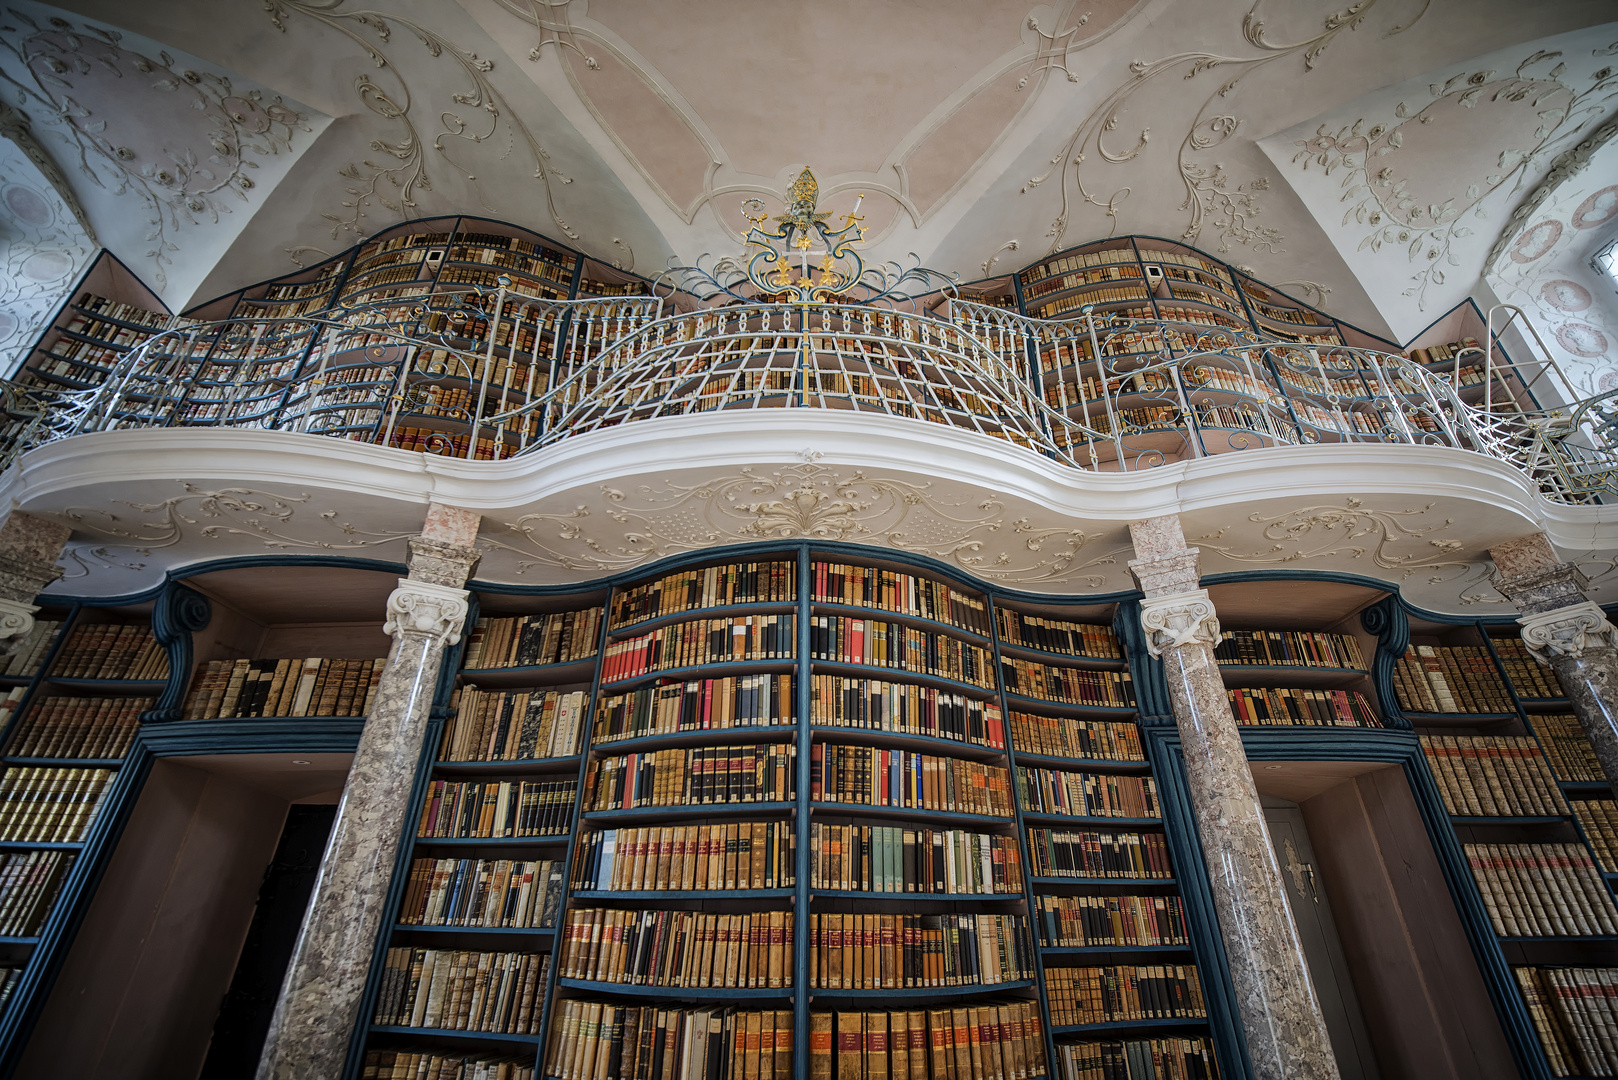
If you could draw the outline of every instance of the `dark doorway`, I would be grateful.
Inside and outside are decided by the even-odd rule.
[[[306,805],[290,805],[287,820],[275,854],[265,872],[254,914],[232,981],[220,1009],[199,1080],[251,1080],[256,1069],[280,986],[295,946],[337,808],[334,804]]]

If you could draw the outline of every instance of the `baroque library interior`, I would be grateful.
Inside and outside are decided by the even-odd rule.
[[[1355,5],[938,2],[925,29],[907,4],[653,6],[621,0],[141,5],[19,2],[0,29],[0,363],[0,1080],[1543,1080],[1618,1076],[1618,361],[1618,24],[1593,3],[1383,0]]]

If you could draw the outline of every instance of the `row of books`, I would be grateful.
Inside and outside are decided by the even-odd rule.
[[[951,679],[987,689],[993,689],[992,667],[990,650],[945,633],[926,631],[895,623],[835,616],[810,616],[810,657],[818,660],[892,668]]]
[[[1606,780],[1599,761],[1580,720],[1574,714],[1536,714],[1531,717],[1531,723],[1547,760],[1559,782],[1600,782]]]
[[[686,911],[576,908],[569,910],[559,945],[559,970],[563,978],[629,985],[689,988],[779,989],[793,985],[793,912],[777,910],[732,914]]]
[[[369,659],[305,659],[219,660],[209,662],[194,676],[182,719],[293,716],[363,716],[368,714],[387,658]]]
[[[1576,800],[1570,805],[1602,870],[1608,873],[1618,873],[1618,803],[1611,799]]]
[[[399,425],[393,429],[386,445],[409,451],[461,459],[467,457],[468,437],[464,434],[451,435],[440,430]],[[514,444],[507,442],[496,443],[493,438],[478,438],[472,460],[499,460],[509,457],[517,449]],[[370,431],[359,434],[359,441],[372,441],[381,442],[381,432],[373,439]]]
[[[454,926],[496,928],[554,927],[563,895],[562,863],[552,860],[523,861],[506,859],[428,858],[413,860],[397,922],[414,926]]]
[[[679,571],[648,583],[615,592],[611,604],[611,628],[615,629],[644,620],[712,607],[752,603],[790,603],[796,601],[796,563],[792,561],[738,563]]]
[[[544,1075],[551,1080],[793,1080],[793,1013],[789,1010],[742,1010],[712,1006],[635,1006],[568,998],[555,1004]]]
[[[1238,724],[1256,726],[1311,726],[1379,728],[1383,726],[1374,709],[1364,695],[1357,691],[1272,688],[1239,688],[1226,691]]]
[[[1106,266],[1110,264],[1122,264],[1131,268],[1136,267],[1136,256],[1132,244],[1125,240],[1121,247],[1085,252],[1076,252],[1058,259],[1036,265],[1021,272],[1020,276],[1025,287],[1049,276],[1075,272],[1087,267]]]
[[[1118,1041],[1087,1041],[1057,1044],[1057,1080],[1213,1080],[1220,1076],[1213,1047],[1207,1037],[1173,1037]]]
[[[810,1080],[1034,1080],[1045,1075],[1042,1025],[1037,1004],[1026,1000],[917,1011],[835,1012],[810,1012]]]
[[[1004,727],[999,705],[932,687],[815,673],[811,678],[810,720],[813,725],[855,728],[946,739],[1000,749],[1006,747]]]
[[[956,895],[1021,894],[1024,880],[1019,847],[1016,838],[956,830],[907,829],[898,827],[845,825],[816,822],[811,824],[812,887],[819,890]]]
[[[810,916],[810,986],[822,990],[928,988],[993,985],[1034,978],[1034,954],[1026,916],[1018,915],[952,913],[927,915],[816,913]]]
[[[1135,704],[1129,671],[1105,671],[1047,665],[1021,658],[1002,656],[1001,667],[1007,693],[1061,703],[1111,707],[1131,707]]]
[[[486,691],[470,685],[459,690],[453,703],[454,712],[445,725],[438,757],[443,761],[520,761],[577,755],[588,696],[584,691],[563,692],[554,690]]]
[[[1109,626],[1079,623],[1030,615],[1002,607],[996,607],[996,618],[1000,639],[1004,643],[1071,656],[1100,659],[1123,659],[1123,653],[1116,635]]]
[[[456,1054],[451,1052],[404,1049],[374,1049],[366,1052],[359,1080],[420,1080],[427,1077],[452,1078],[456,1080],[535,1080],[535,1068],[529,1059],[485,1054]]]
[[[1582,936],[1618,934],[1618,909],[1614,908],[1613,897],[1597,871],[1588,850],[1581,844],[1466,844],[1463,849],[1496,933],[1506,937],[1533,936]]]
[[[1207,1017],[1206,1005],[1196,968],[1190,965],[1153,965],[1051,968],[1044,971],[1051,1024],[1065,1026],[1120,1021],[1199,1018]]]
[[[951,624],[987,636],[990,630],[987,605],[982,595],[966,592],[941,582],[885,569],[817,561],[813,567],[811,597],[812,601],[875,608]]]
[[[1133,722],[1092,720],[1069,717],[1049,717],[1013,712],[1011,716],[1012,740],[1017,752],[1056,757],[1141,762],[1146,760],[1137,726]]]
[[[1036,921],[1042,947],[1125,947],[1183,945],[1188,942],[1183,906],[1180,897],[1173,895],[1066,896],[1040,895],[1035,900]]]
[[[812,801],[895,807],[1003,817],[1013,816],[1008,770],[1002,766],[901,750],[815,742],[813,747],[810,775]]]
[[[57,767],[8,767],[0,778],[0,842],[77,842],[82,840],[95,816],[116,773],[114,769]]]
[[[122,758],[127,752],[138,729],[140,713],[154,704],[154,697],[53,697],[36,701],[20,724],[8,748],[9,756],[101,759]]]
[[[1140,776],[1063,771],[1019,766],[1016,771],[1017,794],[1023,811],[1085,817],[1155,818],[1161,815],[1154,779],[1149,776]]]
[[[1482,347],[1476,338],[1466,337],[1457,341],[1435,345],[1424,348],[1411,348],[1404,355],[1414,363],[1425,364],[1452,360],[1461,355],[1463,351],[1474,352],[1481,352]]]
[[[1366,669],[1367,665],[1357,639],[1351,636],[1333,633],[1302,631],[1227,630],[1222,632],[1220,642],[1215,648],[1216,661],[1222,665],[1250,665]]]
[[[0,853],[0,936],[26,937],[35,934],[51,910],[64,878],[74,859],[74,854],[55,849]]]
[[[107,623],[82,625],[72,631],[53,662],[51,675],[62,678],[154,680],[167,679],[169,672],[166,651],[155,641],[149,626]]]
[[[653,891],[703,891],[789,888],[795,884],[796,835],[791,822],[780,820],[680,826],[598,830],[581,838],[574,857],[573,884],[575,890]]]
[[[1522,641],[1517,639],[1493,639],[1491,643],[1508,678],[1520,697],[1533,698],[1562,698],[1565,693],[1553,669],[1533,658]]]
[[[516,1034],[539,1034],[541,1010],[551,959],[549,953],[491,952],[400,947],[387,950],[374,1016],[374,1024],[443,1030]]]
[[[0,660],[0,675],[16,677],[31,677],[38,672],[62,624],[60,620],[46,619],[36,619],[34,625],[21,641],[16,643],[9,655]]]
[[[1032,872],[1037,877],[1139,879],[1171,879],[1174,875],[1164,835],[1151,833],[1029,828],[1028,835]]]
[[[1517,967],[1513,970],[1554,1076],[1618,1076],[1618,968]]]
[[[683,732],[755,726],[791,725],[796,722],[794,677],[790,674],[763,673],[752,675],[678,682],[643,687],[628,693],[605,697],[598,703],[591,743],[595,744]]]
[[[1439,646],[1413,645],[1397,663],[1393,672],[1393,681],[1401,704],[1408,710],[1438,713],[1498,713],[1514,711],[1511,699],[1484,646]]]
[[[576,779],[545,781],[469,781],[433,780],[429,784],[417,835],[429,838],[497,838],[527,836],[565,835],[571,830],[572,811],[577,792]]]
[[[654,672],[730,661],[791,660],[796,658],[795,616],[788,614],[698,620],[660,627],[650,632],[607,645],[599,677],[604,685]]]
[[[1430,769],[1450,814],[1461,816],[1564,816],[1570,810],[1536,741],[1528,737],[1422,736],[1420,741]]]
[[[675,748],[590,761],[586,775],[587,807],[595,812],[640,807],[790,801],[796,797],[796,745],[775,743],[687,749]]]
[[[495,618],[480,618],[469,637],[462,662],[464,668],[470,670],[576,662],[595,655],[599,644],[601,611],[594,607],[581,610]]]
[[[1055,279],[1044,278],[1037,284],[1031,285],[1024,290],[1024,300],[1028,301],[1057,292],[1099,282],[1129,279],[1139,280],[1143,277],[1141,268],[1137,265],[1119,265],[1115,264],[1090,270],[1081,270],[1065,274]]]

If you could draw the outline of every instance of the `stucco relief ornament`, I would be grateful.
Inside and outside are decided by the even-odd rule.
[[[1618,628],[1608,621],[1602,609],[1594,603],[1588,602],[1519,618],[1525,648],[1540,662],[1549,665],[1556,659],[1564,656],[1581,657],[1590,649],[1618,649]]]
[[[1140,616],[1150,655],[1159,658],[1165,649],[1182,647],[1197,641],[1212,647],[1219,643],[1221,630],[1212,602],[1205,588],[1185,592],[1149,597],[1141,601]]]
[[[1092,193],[1086,178],[1093,157],[1114,167],[1141,160],[1151,143],[1149,127],[1141,128],[1133,146],[1108,145],[1108,136],[1118,128],[1123,111],[1140,111],[1144,103],[1133,100],[1148,85],[1178,86],[1216,68],[1230,74],[1208,91],[1180,137],[1167,143],[1176,147],[1174,163],[1186,195],[1179,208],[1189,215],[1181,239],[1192,244],[1209,224],[1217,231],[1220,252],[1235,244],[1276,252],[1284,238],[1277,229],[1257,224],[1260,194],[1269,188],[1264,176],[1234,184],[1221,164],[1196,157],[1225,144],[1244,123],[1230,107],[1245,76],[1286,57],[1301,57],[1305,71],[1312,70],[1323,52],[1340,33],[1358,29],[1379,0],[1361,0],[1325,18],[1320,31],[1300,41],[1274,42],[1259,10],[1265,0],[1256,0],[1243,19],[1242,34],[1258,55],[1238,56],[1195,51],[1172,54],[1152,61],[1134,60],[1128,65],[1132,76],[1114,89],[1085,118],[1049,160],[1050,169],[1024,183],[1020,193],[1028,193],[1056,175],[1062,207],[1045,234],[1051,237],[1050,254],[1060,250],[1075,206],[1095,205],[1109,217],[1109,235],[1116,226],[1121,206],[1133,189],[1124,184],[1105,197]],[[1403,32],[1424,15],[1431,0],[1423,0],[1411,18],[1386,30],[1386,37]],[[1160,78],[1173,73],[1179,80]]]
[[[506,526],[522,538],[518,544],[480,535],[480,547],[514,552],[519,575],[539,565],[594,572],[625,570],[651,560],[726,543],[801,538],[869,543],[949,560],[981,578],[1011,582],[1082,581],[1090,588],[1102,588],[1107,577],[1082,571],[1116,563],[1117,550],[1079,561],[1090,537],[1081,530],[1037,525],[1028,517],[1009,518],[1004,504],[993,498],[972,500],[939,492],[933,484],[842,471],[817,463],[818,453],[805,450],[802,462],[767,470],[748,467],[694,484],[665,480],[626,491],[606,485],[600,490],[607,507],[599,512],[584,504],[559,513],[529,513]]]
[[[1262,526],[1260,536],[1271,543],[1266,549],[1242,551],[1237,544],[1219,543],[1231,529],[1229,525],[1191,542],[1234,561],[1256,563],[1285,563],[1332,557],[1362,558],[1368,555],[1378,568],[1399,571],[1406,579],[1419,569],[1443,569],[1449,572],[1428,578],[1429,584],[1439,584],[1474,564],[1456,555],[1465,546],[1461,541],[1431,536],[1452,526],[1453,518],[1426,525],[1415,524],[1434,504],[1400,510],[1378,510],[1365,507],[1361,499],[1349,496],[1342,506],[1322,505],[1305,507],[1275,515],[1250,514],[1249,521]],[[1423,546],[1414,551],[1393,551],[1395,544],[1420,542]]]
[[[275,28],[284,32],[290,15],[299,15],[343,36],[361,48],[376,68],[388,72],[390,86],[381,85],[364,72],[354,79],[355,93],[370,112],[396,126],[394,138],[374,138],[368,146],[378,159],[348,164],[338,171],[347,182],[341,213],[323,213],[334,240],[343,232],[362,234],[370,230],[361,224],[373,202],[404,218],[419,216],[416,192],[434,190],[428,167],[428,148],[477,190],[477,171],[451,153],[451,146],[470,149],[485,142],[500,146],[503,155],[520,146],[526,153],[551,220],[572,241],[581,238],[560,215],[555,203],[552,181],[565,185],[573,181],[556,167],[549,152],[488,77],[494,62],[463,48],[432,29],[399,15],[363,9],[341,10],[343,0],[261,0]],[[390,43],[393,24],[407,29],[433,58],[446,57],[455,64],[465,81],[463,90],[452,95],[449,106],[430,104],[423,112],[436,115],[437,133],[420,130],[411,87],[401,69],[382,49]],[[299,265],[303,248],[290,248],[289,253]]]
[[[452,646],[460,640],[460,632],[468,613],[468,591],[460,589],[407,579],[399,579],[400,587],[390,594],[387,603],[387,618],[383,630],[391,636],[416,635],[436,638],[443,647]]]
[[[36,134],[51,134],[66,141],[78,170],[89,182],[117,194],[134,193],[149,209],[146,257],[152,260],[154,280],[162,287],[177,244],[173,237],[182,227],[215,222],[236,203],[251,203],[257,159],[291,152],[295,132],[310,130],[306,117],[278,96],[255,89],[239,91],[225,75],[185,68],[166,51],[150,57],[125,47],[118,31],[54,16],[43,25],[12,7],[6,15],[17,24],[0,26],[0,47],[11,55],[0,74]],[[142,132],[164,131],[163,143],[142,142]]]
[[[1609,65],[1577,78],[1560,51],[1536,50],[1503,77],[1494,70],[1463,71],[1429,87],[1430,101],[1418,107],[1399,101],[1390,118],[1361,118],[1332,132],[1322,125],[1311,138],[1300,141],[1292,162],[1343,173],[1344,227],[1355,224],[1366,228],[1356,250],[1378,252],[1384,247],[1404,249],[1409,262],[1418,267],[1403,295],[1415,297],[1424,310],[1430,287],[1444,285],[1448,271],[1464,266],[1456,248],[1476,231],[1466,222],[1489,217],[1487,202],[1498,194],[1507,198],[1518,193],[1548,158],[1553,173],[1576,171],[1605,137],[1599,137],[1583,155],[1563,153],[1591,121],[1603,115],[1618,93],[1618,68]],[[1400,153],[1407,139],[1420,138],[1426,147],[1437,137],[1421,134],[1427,125],[1457,141],[1477,132],[1503,132],[1514,144],[1499,145],[1492,167],[1441,202],[1436,195],[1420,196],[1420,177]],[[1496,242],[1485,263],[1493,266],[1504,249],[1504,239]],[[1538,191],[1529,200],[1535,207],[1545,196]]]

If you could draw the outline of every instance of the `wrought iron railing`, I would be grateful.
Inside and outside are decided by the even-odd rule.
[[[1464,359],[1446,376],[1395,355],[1360,348],[1301,345],[1222,326],[1122,319],[1092,313],[1055,323],[937,295],[936,310],[829,303],[745,303],[669,312],[659,297],[546,302],[501,291],[469,290],[310,316],[192,324],[156,335],[123,357],[98,386],[82,389],[4,383],[0,465],[44,443],[81,433],[129,428],[235,427],[298,432],[477,458],[519,457],[580,434],[657,418],[762,408],[810,408],[878,414],[944,425],[996,438],[1085,471],[1129,471],[1189,458],[1275,447],[1344,442],[1447,445],[1512,463],[1554,501],[1588,502],[1618,495],[1618,391],[1560,412],[1523,408],[1525,379],[1510,370],[1478,365],[1490,388],[1468,388]]]

